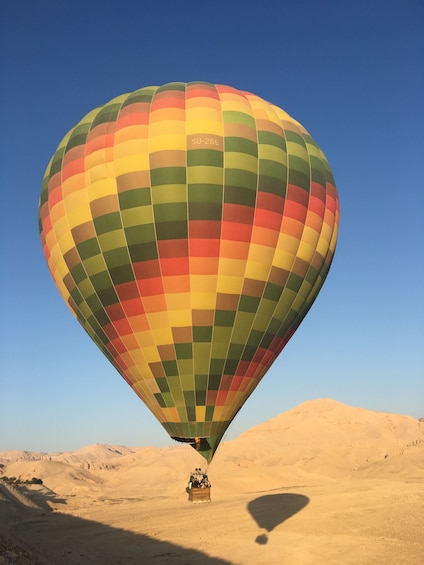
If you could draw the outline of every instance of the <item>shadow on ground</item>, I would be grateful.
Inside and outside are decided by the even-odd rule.
[[[5,563],[18,563],[24,565],[137,565],[145,564],[164,565],[230,565],[229,561],[209,556],[202,552],[150,537],[144,534],[132,532],[59,512],[46,511],[47,501],[41,502],[41,492],[37,492],[37,507],[24,504],[26,500],[8,491],[9,496],[0,499],[0,555],[6,559]],[[54,500],[54,492],[43,493],[49,501]],[[60,498],[54,501],[64,503]]]
[[[250,513],[260,528],[265,529],[268,533],[301,510],[309,503],[309,498],[303,495],[291,493],[281,493],[279,494],[271,494],[262,496],[255,499],[248,503],[247,508]],[[259,544],[266,544],[268,540],[267,532],[257,536],[255,541]]]

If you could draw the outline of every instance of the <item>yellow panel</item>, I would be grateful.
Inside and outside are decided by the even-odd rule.
[[[306,162],[308,162],[308,154],[305,148],[298,143],[294,142],[287,142],[287,151],[290,156],[296,156],[303,159]]]
[[[164,135],[158,135],[150,138],[149,149],[151,153],[158,151],[167,150],[186,150],[186,140],[185,135],[176,135],[166,134]]]
[[[128,155],[115,159],[115,172],[117,176],[130,172],[137,172],[141,170],[149,170],[149,161],[148,154],[136,153]]]
[[[85,164],[87,169],[97,169],[101,170],[101,166],[106,166],[107,157],[106,148],[104,146],[99,149],[97,149],[90,153],[85,156]]]
[[[273,263],[274,266],[290,271],[295,257],[293,253],[289,253],[285,251],[281,250],[277,250],[274,256]]]
[[[213,419],[218,422],[223,421],[227,418],[223,417],[223,413],[224,407],[220,406],[215,406],[214,412],[213,415]]]
[[[305,299],[307,295],[306,293],[306,289],[305,288],[303,292],[299,291],[295,299],[292,304],[292,309],[296,311],[296,312],[300,312],[300,311],[303,306],[305,302]]]
[[[169,203],[175,202],[179,203],[187,200],[187,187],[185,183],[183,184],[177,184],[161,185],[153,188],[152,193],[153,200],[154,204]]]
[[[302,241],[299,246],[297,254],[297,258],[298,257],[309,263],[314,255],[316,246],[312,246],[310,245],[306,242]]]
[[[191,307],[194,309],[214,309],[216,300],[216,292],[208,293],[192,292],[191,299]],[[191,326],[191,321],[190,324]]]
[[[193,360],[191,359],[179,359],[181,360],[177,360],[178,368],[180,376],[191,376],[193,373]]]
[[[231,168],[240,169],[244,171],[249,171],[254,173],[258,173],[258,160],[256,156],[250,155],[245,153],[237,152],[225,152],[225,168]]]
[[[267,246],[260,245],[256,244],[251,244],[249,250],[248,262],[253,261],[262,263],[266,265],[270,265],[273,259],[274,255],[274,249]]]
[[[244,279],[240,277],[219,276],[218,281],[218,286],[217,291],[222,293],[233,294],[240,294],[242,290]]]
[[[126,247],[127,245],[126,241],[125,234],[122,229],[118,229],[99,235],[98,238],[100,246],[103,252],[114,250],[119,247]]]
[[[283,231],[283,233],[280,233],[276,251],[276,256],[279,251],[284,251],[293,255],[295,255],[297,251],[299,244],[299,239]]]
[[[206,374],[209,370],[209,364],[211,345],[209,342],[195,342],[192,344],[193,350],[193,357],[195,360],[195,364],[196,372]]]
[[[149,123],[150,127],[155,126],[159,126],[161,122],[169,122],[176,121],[180,123],[184,123],[185,117],[185,110],[183,109],[172,107],[161,108],[155,109],[150,113],[149,118]]]
[[[283,164],[287,166],[287,155],[286,151],[282,150],[282,149],[272,145],[264,144],[259,144],[258,147],[259,153],[259,157],[275,161],[279,164]]]
[[[249,260],[247,264],[245,275],[246,278],[250,278],[258,280],[265,281],[268,279],[270,270],[270,265],[255,261]]]
[[[80,292],[82,296],[86,297],[91,296],[94,292],[94,290],[91,282],[89,279],[85,279],[82,281],[77,285]]]
[[[135,125],[128,125],[115,131],[114,136],[114,140],[115,144],[114,148],[115,150],[122,145],[126,145],[124,146],[127,147],[126,143],[130,141],[135,142],[136,146],[140,146],[143,142],[147,145],[148,129],[148,125],[144,124],[137,124]],[[130,152],[134,152],[131,149]]]
[[[114,195],[117,193],[116,179],[114,178],[102,178],[98,180],[92,180],[92,181],[88,188],[88,195],[90,202],[105,196]]]
[[[84,267],[88,275],[92,276],[103,271],[107,271],[107,268],[103,258],[101,255],[96,255],[96,256],[88,258],[84,260]]]
[[[200,292],[202,291],[206,293],[212,292],[213,294],[216,290],[217,282],[218,277],[214,275],[194,275],[190,277],[190,284],[192,292]]]
[[[75,248],[75,243],[72,236],[71,232],[69,231],[69,227],[64,221],[62,226],[58,227],[58,243],[63,254],[64,254],[71,249]]]
[[[187,293],[166,293],[166,301],[168,310],[175,310],[190,309],[191,302],[190,293],[186,292]]]
[[[219,277],[226,275],[230,275],[234,277],[237,276],[241,277],[244,275],[246,264],[246,260],[228,259],[221,257],[219,263]]]
[[[86,172],[80,172],[82,173],[75,174],[62,182],[62,191],[63,195],[79,190],[86,188]]]
[[[205,134],[220,136],[224,135],[223,134],[223,127],[221,121],[200,119],[193,119],[191,113],[188,113],[189,118],[186,124],[186,135]],[[218,114],[221,112],[215,112]]]
[[[301,242],[304,242],[314,247],[319,238],[319,233],[313,228],[306,225],[305,225],[303,233]]]
[[[153,346],[154,344],[154,340],[152,335],[148,329],[147,331],[141,332],[135,332],[134,334],[138,342],[142,348],[144,348],[148,346]]]
[[[215,105],[203,105],[201,101],[188,98],[187,102],[186,115],[186,123],[192,123],[195,121],[198,123],[206,123],[221,124],[221,113],[218,100]],[[195,130],[198,131],[209,131],[209,128],[204,130],[200,127]]]
[[[134,208],[130,208],[126,210],[122,210],[121,213],[122,221],[124,226],[127,227],[137,226],[143,224],[150,224],[154,223],[153,209],[151,205]]]
[[[87,222],[92,221],[92,215],[89,207],[85,205],[67,211],[67,216],[69,224],[70,229],[80,225]]]
[[[92,311],[91,310],[88,306],[86,302],[83,302],[79,305],[79,309],[81,314],[83,318],[87,319],[92,315]]]
[[[147,363],[160,362],[161,360],[158,352],[156,347],[154,346],[145,346],[143,352]]]
[[[206,407],[204,406],[196,406],[196,420],[199,421],[203,421],[205,420],[206,412]]]
[[[55,230],[55,225],[58,221],[59,223],[64,216],[65,218],[65,211],[64,204],[63,200],[59,202],[53,207],[49,211],[52,225]]]
[[[190,326],[192,322],[191,319],[191,314],[190,310],[178,310],[168,310],[169,322],[172,327],[185,327]]]
[[[223,170],[221,167],[209,166],[191,166],[187,168],[187,183],[192,184],[199,184],[207,182],[207,183],[212,184],[222,185],[223,181]]]
[[[86,191],[76,191],[66,195],[63,200],[66,212],[67,213],[74,208],[78,208],[84,205],[89,209],[89,204]]]

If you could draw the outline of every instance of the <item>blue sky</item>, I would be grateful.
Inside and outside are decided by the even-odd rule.
[[[353,406],[424,417],[424,311],[423,288],[424,199],[423,194],[424,6],[420,0],[322,1],[305,0],[185,2],[130,0],[76,0],[66,3],[41,0],[35,3],[18,0],[3,7],[1,26],[1,181],[3,198],[1,230],[0,449],[72,450],[96,442],[132,445],[170,445],[166,432],[92,343],[65,306],[50,277],[38,238],[37,207],[43,171],[60,140],[88,111],[122,93],[141,87],[175,81],[207,80],[250,91],[283,108],[305,126],[324,151],[333,169],[341,202],[341,224],[337,252],[328,279],[307,318],[231,425],[227,439],[304,401],[327,396]]]

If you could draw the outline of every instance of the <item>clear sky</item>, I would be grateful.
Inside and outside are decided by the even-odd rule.
[[[3,5],[1,21],[1,181],[3,202],[1,228],[0,449],[73,450],[94,443],[161,446],[172,443],[166,432],[98,350],[72,316],[55,287],[44,260],[38,234],[37,208],[43,171],[60,140],[87,112],[120,94],[145,86],[175,81],[205,80],[251,91],[286,110],[306,127],[326,154],[334,173],[341,203],[341,221],[338,248],[328,279],[304,322],[232,424],[227,439],[306,400],[325,397],[373,410],[424,417],[424,200],[423,193],[424,137],[424,5],[421,0],[308,0],[214,1],[74,0],[70,2],[16,0]]]

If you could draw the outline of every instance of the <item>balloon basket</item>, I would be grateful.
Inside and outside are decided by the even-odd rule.
[[[211,501],[210,493],[211,487],[206,487],[204,488],[189,488],[188,491],[189,496],[188,500],[193,503],[210,503]]]

